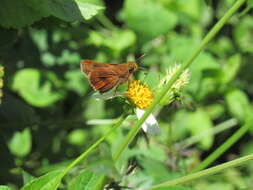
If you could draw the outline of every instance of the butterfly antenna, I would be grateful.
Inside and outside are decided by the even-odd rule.
[[[144,53],[143,53],[140,57],[136,59],[136,63],[137,62],[148,54]]]

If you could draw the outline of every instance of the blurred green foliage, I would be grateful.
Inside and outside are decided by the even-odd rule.
[[[54,184],[61,169],[92,145],[100,137],[104,134],[118,116],[125,112],[126,103],[120,97],[105,101],[92,98],[93,91],[80,70],[80,60],[84,59],[112,63],[122,63],[128,60],[138,59],[143,53],[147,55],[137,62],[147,70],[135,73],[135,78],[142,80],[155,91],[160,80],[165,74],[169,67],[186,60],[197,46],[202,38],[236,0],[214,1],[190,0],[131,0],[117,1],[85,0],[3,0],[0,7],[0,141],[1,163],[0,184],[10,186],[0,186],[0,190],[19,189],[25,190],[47,188]],[[179,147],[175,145],[189,138],[198,136],[207,131],[215,131],[217,126],[232,118],[237,120],[236,128],[241,127],[252,112],[253,82],[252,73],[253,33],[252,0],[241,11],[241,13],[233,17],[190,67],[190,81],[184,90],[182,101],[156,110],[155,114],[162,129],[161,136],[147,136],[141,132],[123,155],[118,164],[114,166],[111,156],[136,120],[135,116],[130,116],[120,129],[116,130],[98,150],[94,152],[74,170],[67,177],[59,189],[80,190],[84,185],[88,189],[92,189],[101,175],[105,174],[121,186],[129,186],[135,188],[149,187],[167,180],[176,178],[189,172],[202,160],[234,133],[233,124],[217,134],[211,133],[205,136],[189,147]],[[186,187],[165,188],[171,190],[207,190],[220,189],[229,190],[253,188],[253,163],[251,162],[242,170],[238,168],[228,170],[222,174],[194,181]],[[252,128],[249,133],[218,159],[216,164],[253,152]],[[125,174],[132,165],[136,166],[135,172]],[[33,176],[42,176],[32,181],[28,180]]]

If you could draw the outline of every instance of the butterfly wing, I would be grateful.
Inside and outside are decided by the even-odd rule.
[[[110,67],[111,64],[105,63],[96,62],[91,60],[85,59],[87,60],[82,60],[80,63],[81,69],[88,77],[90,74],[90,73],[98,68],[103,68]]]
[[[99,90],[102,93],[106,92],[110,90],[119,84],[120,80],[120,79],[114,71],[105,69],[103,68],[98,68],[96,69],[90,73],[89,78],[90,83],[95,90]]]

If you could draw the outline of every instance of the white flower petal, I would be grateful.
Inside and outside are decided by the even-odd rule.
[[[159,126],[155,118],[151,113],[142,125],[142,128],[144,131],[145,132],[152,135],[157,135],[161,133],[160,127]],[[136,111],[137,118],[140,119],[145,112],[144,110],[137,108]]]

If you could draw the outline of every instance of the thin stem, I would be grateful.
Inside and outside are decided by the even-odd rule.
[[[117,128],[122,124],[125,119],[124,115],[123,117],[122,115],[118,120],[116,124],[110,129],[108,130],[104,136],[99,139],[90,147],[78,157],[62,172],[59,178],[61,179],[62,178],[75,166],[90,154],[91,150],[92,151],[101,143]]]
[[[233,118],[216,125],[214,128],[209,129],[198,135],[193,136],[173,145],[176,147],[179,147],[186,148],[200,141],[204,138],[209,135],[214,135],[219,133],[225,130],[230,129],[233,127],[235,127],[238,123],[237,119]]]
[[[148,190],[155,189],[160,187],[164,187],[173,186],[186,183],[199,178],[206,176],[215,174],[229,168],[238,166],[244,164],[246,164],[244,163],[253,159],[253,154],[251,154],[246,156],[245,156],[225,163],[202,171],[192,174],[187,175],[180,178],[169,181],[164,183],[147,188],[144,190]]]
[[[115,30],[116,28],[112,22],[102,13],[98,15],[97,16],[98,21],[104,25],[104,27],[105,27],[110,30]]]
[[[184,71],[194,60],[206,46],[208,43],[217,33],[225,24],[228,20],[239,8],[246,0],[238,0],[232,7],[231,9],[226,12],[226,13],[210,31],[206,36],[201,42],[199,46],[193,53],[191,57],[183,64],[181,66],[175,73],[161,91],[161,92],[157,94],[155,99],[153,102],[143,115],[140,120],[139,119],[133,128],[132,128],[126,137],[123,142],[113,156],[113,160],[117,161],[122,153],[137,134],[141,126],[154,109],[156,105],[158,105],[160,101],[169,90],[173,84]]]
[[[245,134],[252,125],[252,120],[248,120],[248,122],[247,122],[241,127],[228,139],[218,148],[203,161],[195,168],[192,171],[193,173],[201,170],[207,167],[208,166],[224,153],[227,150]]]

